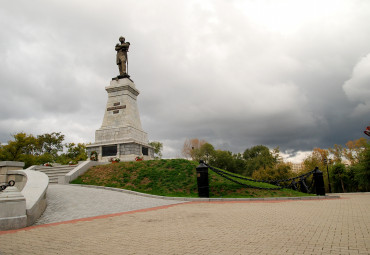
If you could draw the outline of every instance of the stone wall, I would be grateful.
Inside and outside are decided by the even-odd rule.
[[[11,170],[16,170],[23,169],[23,168],[25,164],[24,162],[12,161],[0,161],[0,185],[1,185],[8,182],[10,180],[12,180],[17,181],[13,179],[10,179],[7,175],[8,171]],[[19,179],[18,181],[20,181]]]
[[[148,143],[148,138],[147,133],[143,131],[133,127],[128,126],[126,127],[102,128],[95,131],[95,143],[125,142],[128,140],[135,140],[141,143]]]
[[[46,195],[49,179],[47,175],[41,172],[25,169],[27,170],[22,170],[24,164],[23,162],[3,161],[0,164],[0,171],[3,182],[11,180],[15,180],[15,186],[11,187],[7,187],[4,191],[0,192],[0,230],[17,229],[32,225],[41,215],[44,211],[47,205],[46,200]]]
[[[90,158],[92,152],[95,151],[99,154],[100,154],[100,147],[98,146],[94,147],[88,147],[86,148],[87,152],[88,158]]]
[[[138,144],[133,143],[129,143],[127,144],[121,144],[120,147],[120,154],[123,155],[131,155],[129,154],[141,155],[141,146]]]
[[[109,158],[115,157],[119,157],[122,161],[130,161],[134,160],[138,156],[144,156],[145,161],[146,160],[153,159],[154,157],[154,152],[153,148],[148,145],[144,145],[133,142],[129,143],[120,143],[119,146],[119,150],[117,150],[117,155],[102,157],[102,146],[107,146],[109,145],[95,146],[89,146],[87,147],[87,151],[88,157],[90,157],[92,151],[96,151],[98,153],[98,157],[99,161],[109,161]],[[148,155],[143,155],[142,150],[143,147],[148,148]],[[110,144],[110,146],[117,146],[117,144]]]
[[[0,192],[0,231],[7,230],[23,228],[27,226],[26,203],[26,199],[16,187],[7,187],[4,191]]]
[[[31,225],[39,218],[46,208],[47,205],[46,200],[46,195],[49,182],[49,178],[45,173],[26,169],[27,170],[13,170],[8,173],[17,175],[23,175],[27,180],[23,189],[22,188],[21,194],[25,197],[26,201],[27,226]]]
[[[25,186],[27,181],[27,177],[23,175],[19,174],[12,174],[8,172],[7,177],[7,182],[11,181],[9,180],[13,180],[15,181],[15,185],[14,186],[20,191],[22,191],[24,187]]]
[[[154,159],[154,149],[153,148],[149,148],[149,155],[151,159]]]

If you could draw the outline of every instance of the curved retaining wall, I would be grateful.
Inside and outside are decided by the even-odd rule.
[[[14,187],[9,187],[4,191],[8,190],[8,192],[2,195],[5,197],[1,198],[5,201],[12,197],[14,193],[17,194],[19,204],[25,202],[25,213],[24,210],[24,205],[19,205],[12,203],[8,204],[4,203],[4,211],[7,217],[0,219],[1,224],[0,226],[0,230],[13,229],[21,228],[32,225],[41,215],[45,210],[47,205],[46,200],[46,194],[48,186],[49,180],[46,174],[37,171],[29,170],[9,170],[7,175],[16,176],[23,176],[24,184],[23,188],[20,192]],[[14,220],[16,217],[21,218],[25,218],[20,214],[25,214],[27,220],[18,221],[17,224],[14,224]],[[19,198],[23,197],[23,199]]]

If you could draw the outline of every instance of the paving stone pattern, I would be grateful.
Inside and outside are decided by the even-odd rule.
[[[343,195],[341,199],[309,200],[260,201],[248,202],[190,202],[160,209],[89,220],[57,225],[46,225],[10,233],[0,234],[0,249],[3,254],[370,254],[370,193],[352,195]]]
[[[158,199],[145,197],[129,194],[108,190],[69,185],[49,185],[47,193],[47,201],[48,205],[42,216],[36,221],[35,225],[45,224],[95,216],[115,213],[129,211],[178,203],[181,203],[181,201]]]

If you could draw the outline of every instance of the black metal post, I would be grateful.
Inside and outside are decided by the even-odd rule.
[[[208,166],[204,164],[204,162],[205,161],[201,160],[199,165],[196,167],[197,176],[198,196],[201,197],[208,198],[209,196],[209,189],[208,170]]]
[[[324,163],[326,163],[327,169],[327,175],[328,181],[329,193],[332,193],[331,188],[330,178],[329,173],[328,166],[331,162],[331,159],[324,159]]]
[[[324,196],[325,194],[325,188],[324,183],[323,172],[322,172],[316,167],[314,172],[313,173],[313,179],[315,186],[316,195],[319,195]]]
[[[301,177],[299,181],[300,191],[301,192],[305,193],[309,193],[308,187],[307,186],[305,182],[305,178],[303,178]]]

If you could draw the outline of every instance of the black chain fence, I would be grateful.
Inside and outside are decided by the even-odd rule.
[[[230,181],[240,185],[247,188],[251,188],[267,190],[279,190],[285,188],[289,188],[294,190],[298,190],[305,193],[311,193],[314,186],[314,179],[313,177],[310,183],[311,184],[307,184],[308,180],[306,180],[318,170],[316,169],[301,175],[294,177],[285,179],[275,180],[257,180],[246,177],[244,177],[210,166],[207,164],[205,164],[207,167],[220,176]],[[243,180],[251,182],[261,183],[265,183],[277,186],[275,187],[261,187],[247,184],[238,180]]]

